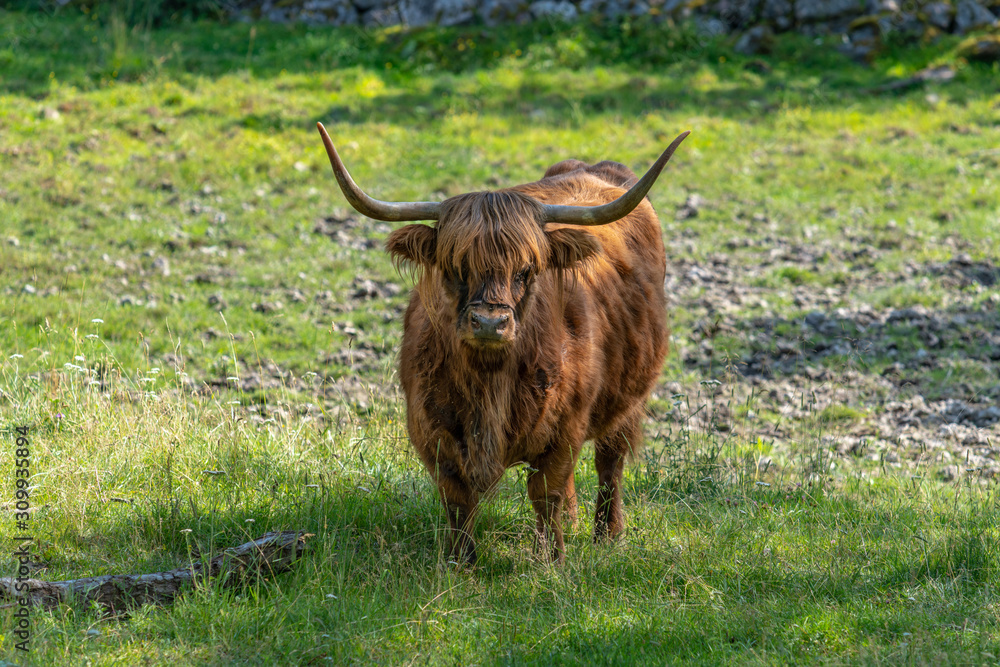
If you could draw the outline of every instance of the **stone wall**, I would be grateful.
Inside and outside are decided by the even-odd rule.
[[[421,27],[431,25],[448,26],[474,24],[518,23],[548,18],[568,22],[593,17],[615,19],[625,16],[649,16],[655,21],[689,22],[701,35],[739,34],[735,49],[748,54],[766,52],[775,32],[796,30],[808,35],[842,34],[844,52],[861,59],[869,55],[886,36],[894,33],[905,38],[931,38],[942,33],[962,33],[1000,27],[1000,0],[543,0],[539,1],[511,0],[245,0],[236,3],[235,15],[246,20],[298,21],[312,24]]]

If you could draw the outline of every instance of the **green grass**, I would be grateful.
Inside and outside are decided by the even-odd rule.
[[[817,281],[817,275],[812,271],[793,266],[788,266],[778,270],[775,276],[780,280],[786,281],[794,285],[800,285],[809,283],[813,283]]]
[[[835,422],[852,421],[856,420],[863,415],[863,412],[849,406],[843,405],[831,405],[821,411],[818,416],[819,421],[828,423]]]
[[[140,661],[306,663],[330,657],[336,663],[405,662],[417,655],[433,664],[465,660],[492,663],[591,663],[595,652],[605,664],[649,660],[705,664],[942,659],[957,664],[979,660],[998,648],[995,610],[998,543],[995,488],[969,478],[947,485],[921,479],[856,477],[832,484],[808,461],[777,474],[752,472],[740,462],[756,455],[730,442],[681,431],[652,438],[646,458],[627,477],[628,534],[615,547],[594,547],[586,520],[570,533],[568,562],[560,569],[534,558],[524,475],[512,472],[480,522],[482,561],[475,570],[457,568],[443,560],[443,518],[427,478],[406,445],[398,402],[378,401],[365,419],[352,418],[333,426],[293,416],[264,425],[234,406],[133,389],[126,381],[99,392],[73,376],[39,387],[16,419],[34,422],[35,503],[46,505],[32,519],[47,579],[165,569],[185,563],[193,547],[207,555],[270,529],[304,529],[315,534],[307,557],[292,574],[234,591],[210,586],[191,593],[171,608],[144,608],[116,619],[70,606],[35,615],[32,663],[59,664],[70,656],[105,664]],[[576,474],[585,510],[592,514],[596,475],[586,457]],[[62,418],[45,414],[56,399]]]
[[[477,28],[377,32],[201,23],[138,31],[110,14],[59,13],[38,28],[25,13],[0,12],[0,465],[13,470],[13,427],[31,425],[35,551],[47,580],[169,569],[274,529],[303,529],[316,534],[296,571],[234,590],[207,585],[168,608],[143,608],[115,618],[68,605],[33,616],[32,654],[23,657],[4,634],[2,657],[30,664],[608,664],[995,663],[1000,655],[997,482],[975,468],[943,483],[929,455],[908,469],[877,455],[839,456],[836,438],[871,438],[865,422],[890,390],[877,383],[887,367],[914,359],[923,334],[904,322],[885,327],[897,356],[868,355],[859,345],[826,361],[834,384],[852,389],[854,403],[814,407],[807,386],[780,406],[728,371],[746,354],[857,339],[859,331],[803,332],[801,296],[833,289],[824,307],[928,308],[945,318],[960,304],[986,313],[963,337],[942,335],[931,366],[906,369],[928,397],[996,395],[997,378],[983,363],[995,334],[997,286],[958,287],[922,268],[966,251],[975,261],[1000,255],[996,69],[954,60],[955,41],[892,50],[868,69],[841,58],[832,45],[784,35],[768,59],[745,58],[688,31],[638,22],[568,27],[541,23],[484,33]],[[561,158],[616,159],[642,171],[681,129],[694,130],[651,195],[663,223],[673,274],[719,255],[755,290],[719,332],[722,315],[695,293],[673,296],[674,347],[652,402],[647,451],[627,473],[627,534],[611,548],[591,542],[596,477],[589,452],[576,470],[583,518],[569,533],[566,566],[543,565],[535,556],[523,470],[512,471],[478,524],[481,561],[474,570],[448,564],[443,553],[445,520],[427,476],[409,449],[394,368],[408,286],[379,247],[390,227],[354,216],[334,185],[314,125],[324,121],[357,181],[381,199],[429,199],[534,180]],[[956,80],[891,95],[870,92],[878,84],[938,62],[957,64]],[[402,285],[399,294],[359,301],[355,278]],[[687,364],[684,355],[704,340],[715,345],[711,366]],[[694,192],[706,200],[696,217],[679,221],[673,213]],[[813,261],[769,253],[807,246]],[[775,339],[754,339],[767,312]]]

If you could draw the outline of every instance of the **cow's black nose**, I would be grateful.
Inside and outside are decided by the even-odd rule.
[[[489,340],[499,340],[501,339],[510,319],[510,315],[506,313],[498,314],[489,314],[477,312],[472,312],[470,315],[471,325],[475,338]]]

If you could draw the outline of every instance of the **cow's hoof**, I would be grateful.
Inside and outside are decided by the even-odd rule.
[[[460,565],[465,565],[474,566],[477,562],[478,557],[476,548],[474,544],[467,544],[463,545],[457,545],[452,548],[448,559]]]
[[[612,527],[599,525],[595,528],[594,537],[594,544],[610,544],[618,541],[623,531],[623,527]]]

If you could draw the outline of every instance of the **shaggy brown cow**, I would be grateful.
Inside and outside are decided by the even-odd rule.
[[[665,258],[659,222],[645,195],[687,132],[678,137],[639,182],[626,166],[608,160],[591,166],[571,159],[552,166],[540,181],[497,191],[464,194],[440,202],[386,203],[369,198],[352,180],[321,123],[319,128],[339,184],[349,202],[362,214],[385,221],[436,220],[436,226],[409,225],[392,232],[385,243],[394,260],[417,269],[418,282],[405,316],[400,365],[411,442],[436,483],[451,522],[453,555],[474,562],[477,556],[471,529],[480,497],[493,489],[507,468],[519,463],[529,464],[527,490],[537,517],[537,533],[544,552],[562,562],[565,550],[559,512],[575,522],[577,506],[573,470],[584,441],[593,440],[599,481],[594,539],[616,536],[622,529],[621,486],[624,458],[640,446],[645,401],[659,374],[668,345],[664,294]]]

